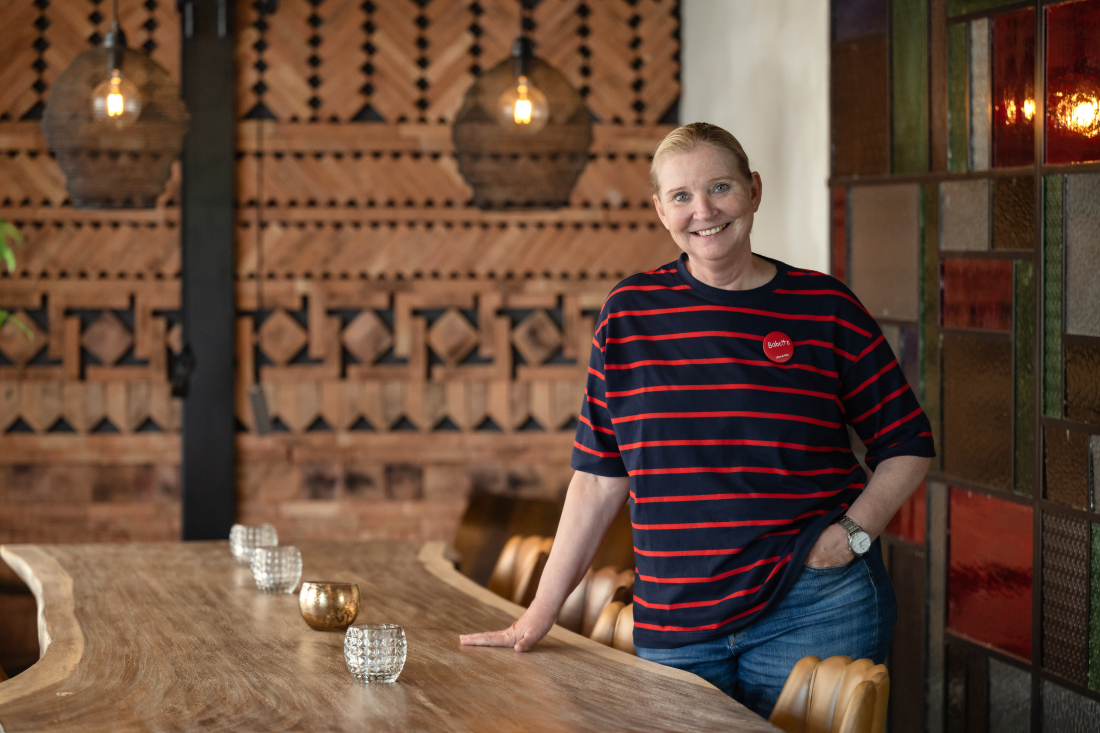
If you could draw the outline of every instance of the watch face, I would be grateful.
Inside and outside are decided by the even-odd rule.
[[[861,555],[867,552],[872,544],[868,534],[862,530],[852,535],[850,539],[850,547],[855,554]]]

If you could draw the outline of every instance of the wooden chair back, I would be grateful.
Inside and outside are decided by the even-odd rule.
[[[573,632],[581,633],[585,609],[585,604],[588,586],[594,574],[590,567],[585,575],[565,601],[558,615],[557,624]]]
[[[637,654],[633,641],[633,631],[634,627],[633,612],[633,603],[630,603],[622,609],[618,616],[611,645],[616,649],[633,655]]]
[[[775,725],[787,733],[883,733],[889,696],[889,675],[884,665],[874,665],[870,659],[853,660],[844,656],[837,656],[822,660],[810,655],[799,661],[792,670],[769,719]]]
[[[590,634],[590,638],[606,646],[612,646],[619,615],[625,606],[620,600],[606,605],[599,615]]]
[[[513,579],[515,575],[519,549],[524,537],[517,535],[508,539],[501,551],[488,581],[488,589],[498,595],[505,597],[511,597]]]
[[[9,679],[4,670],[1,666],[0,669],[0,683]]]
[[[529,557],[521,557],[517,565],[517,575],[512,600],[527,608],[534,599],[553,543],[553,538],[541,538],[541,542],[537,545],[535,557],[528,568]]]
[[[594,626],[600,614],[609,603],[617,600],[622,602],[624,606],[632,600],[634,577],[634,570],[618,571],[613,567],[605,567],[593,574],[588,586],[586,595],[581,634],[591,637]]]

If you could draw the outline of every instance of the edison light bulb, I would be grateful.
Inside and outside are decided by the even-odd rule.
[[[114,69],[107,78],[96,87],[92,95],[92,110],[96,119],[121,128],[133,123],[140,115],[142,107],[140,95],[136,86],[122,75],[120,69]]]
[[[531,134],[539,131],[547,124],[549,116],[549,105],[546,96],[524,76],[519,76],[516,85],[510,88],[501,95],[498,105],[500,112],[499,122],[505,128],[524,134]]]

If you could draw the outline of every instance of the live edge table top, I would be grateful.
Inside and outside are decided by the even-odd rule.
[[[557,627],[530,652],[459,646],[458,634],[506,627],[522,610],[460,575],[443,557],[443,545],[385,542],[304,541],[298,544],[303,556],[303,579],[358,582],[363,596],[357,622],[393,622],[405,627],[409,656],[397,683],[363,685],[352,680],[343,658],[343,633],[311,631],[299,614],[296,594],[264,595],[255,590],[249,571],[235,565],[226,542],[107,545],[7,545],[0,554],[28,584],[38,599],[40,644],[47,650],[38,663],[0,686],[0,729],[5,733],[29,731],[617,731],[777,731],[770,724],[698,678],[621,653]]]

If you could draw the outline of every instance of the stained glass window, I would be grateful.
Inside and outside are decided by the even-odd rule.
[[[943,325],[947,327],[972,328],[1008,332],[1012,330],[1013,316],[1013,262],[1008,260],[968,259],[944,259],[942,263],[943,271]]]
[[[831,274],[842,282],[847,282],[847,231],[846,220],[847,194],[845,189],[835,187],[832,191],[831,208],[832,219],[831,240]]]
[[[948,142],[949,170],[955,173],[965,173],[969,166],[968,104],[969,70],[969,48],[968,44],[969,26],[964,23],[948,26],[947,32],[948,54]]]
[[[886,0],[838,0],[834,5],[834,42],[832,46],[832,88],[833,172],[838,175],[885,173],[889,170],[889,77],[888,6]]]
[[[850,189],[848,210],[850,217],[849,232],[850,262],[849,281],[851,286],[873,317],[916,322],[918,314],[918,254],[920,234],[920,187],[913,185],[859,186]]]
[[[1043,312],[1043,414],[1049,417],[1061,418],[1064,400],[1063,377],[1062,334],[1063,312],[1063,176],[1044,177],[1044,254],[1043,273],[1044,277]]]
[[[948,625],[951,630],[1026,660],[1031,656],[1032,549],[1033,517],[1031,507],[952,487],[950,495],[950,529],[948,597]]]
[[[1035,403],[1035,314],[1036,302],[1035,269],[1031,261],[1019,260],[1014,263],[1015,285],[1015,311],[1013,323],[1015,358],[1015,392],[1014,455],[1015,459],[1014,490],[1020,494],[1031,495],[1034,475],[1035,427],[1036,408]]]
[[[1030,733],[1031,673],[995,658],[989,658],[988,687],[989,710],[988,731],[1000,733]]]
[[[1100,423],[1100,347],[1090,343],[1071,341],[1067,340],[1065,345],[1066,369],[1066,415],[1069,419],[1093,423]]]
[[[991,128],[990,32],[990,23],[988,19],[973,20],[970,26],[970,170],[987,170],[990,166]]]
[[[1036,219],[1035,208],[1035,177],[1029,176],[998,178],[993,181],[993,249],[1002,250],[1035,250]]]
[[[993,106],[993,163],[997,167],[1031,165],[1034,161],[1034,117],[1036,110],[1034,84],[1035,62],[1035,9],[1029,8],[997,16],[992,20],[993,52],[992,102]]]
[[[1046,498],[1075,508],[1084,509],[1089,508],[1089,438],[1087,434],[1058,427],[1047,426],[1044,430],[1045,478]]]
[[[1046,8],[1046,72],[1047,82],[1046,131],[1046,159],[1048,163],[1057,164],[1100,160],[1100,0],[1081,0],[1051,5]]]
[[[987,486],[1010,489],[1012,468],[1012,345],[1009,339],[964,335],[953,333],[943,337],[943,466],[947,474]]]
[[[1066,333],[1100,336],[1100,172],[1092,174],[1067,176],[1065,180],[1065,200],[1066,218],[1065,231],[1066,281]]]
[[[891,64],[892,142],[893,171],[897,173],[920,173],[928,170],[928,16],[926,0],[891,0]]]
[[[1100,703],[1068,689],[1049,680],[1042,680],[1042,731],[1065,733],[1096,733],[1096,721],[1100,719]]]
[[[948,251],[981,251],[988,250],[990,246],[990,188],[988,180],[967,180],[963,181],[946,181],[941,184],[941,249]]]

